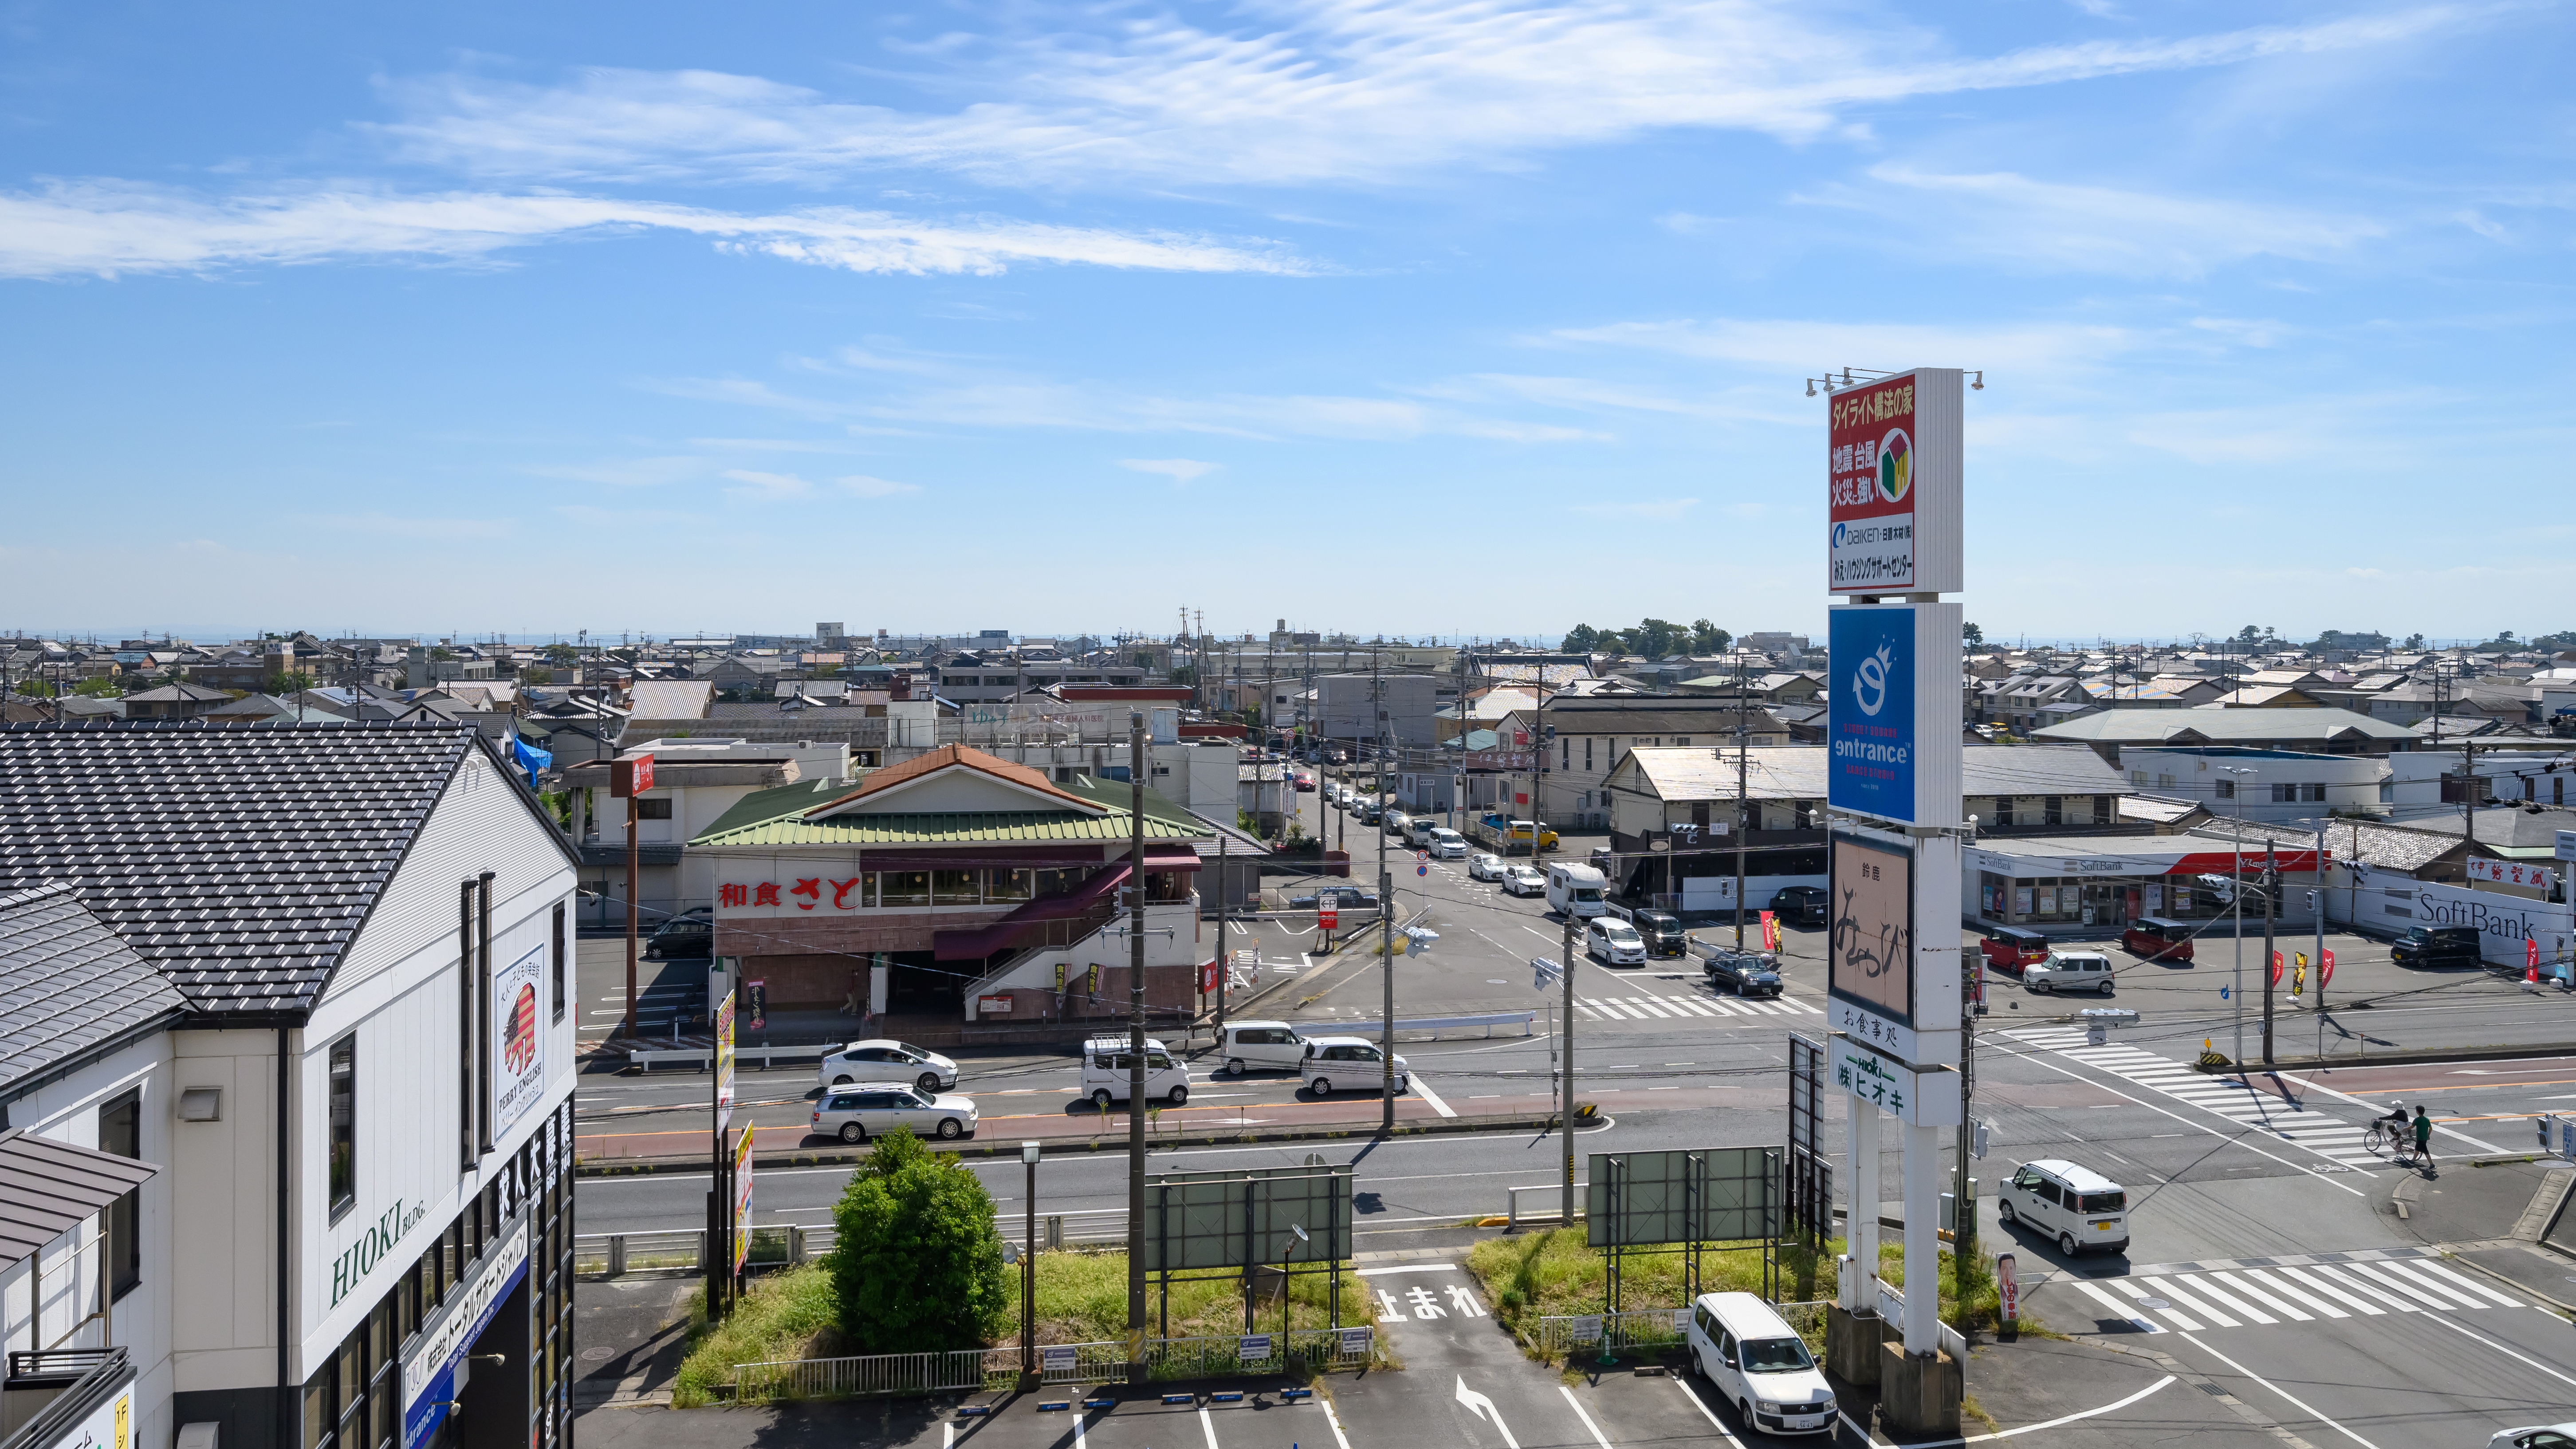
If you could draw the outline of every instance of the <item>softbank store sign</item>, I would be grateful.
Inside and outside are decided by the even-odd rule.
[[[1832,808],[1908,824],[1953,824],[1960,808],[1959,703],[1956,687],[1922,687],[1927,669],[1932,680],[1951,681],[1959,670],[1962,606],[1956,603],[1846,605],[1829,610],[1828,803]]]

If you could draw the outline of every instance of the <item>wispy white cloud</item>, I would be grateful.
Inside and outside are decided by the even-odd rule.
[[[1792,379],[1840,366],[1885,368],[1932,365],[2032,371],[2086,369],[2144,345],[2149,340],[2132,329],[2106,324],[2064,323],[2011,323],[1983,326],[1851,323],[1815,320],[1714,318],[1624,322],[1556,330],[1539,340],[1640,349],[1742,367]]]
[[[1119,459],[1121,467],[1140,472],[1170,477],[1177,484],[1184,486],[1221,467],[1217,463],[1181,458],[1166,459]]]
[[[2055,84],[2387,45],[2478,25],[2501,7],[2434,3],[2307,24],[2251,27],[2207,35],[2044,44],[1987,56],[1962,55],[1932,30],[1785,0],[1684,0],[1604,6],[1568,0],[1482,3],[1255,0],[1226,10],[1231,29],[1204,27],[1178,15],[1111,8],[1086,32],[1079,17],[939,48],[930,84],[974,98],[949,113],[903,112],[745,74],[593,68],[552,87],[449,74],[390,85],[399,120],[375,128],[406,159],[494,177],[820,181],[880,168],[942,168],[1012,183],[1110,178],[1275,184],[1381,180],[1457,164],[1507,164],[1528,154],[1678,128],[1732,128],[1803,140],[1831,133],[1856,111],[1924,96]]]
[[[884,498],[915,494],[923,491],[919,485],[892,481],[866,475],[848,475],[835,480],[836,486],[843,492],[853,496],[865,498]]]
[[[655,229],[708,237],[721,250],[860,272],[997,274],[1016,264],[1069,264],[1170,271],[1302,274],[1310,268],[1280,244],[1159,232],[1133,233],[978,217],[936,221],[831,206],[754,216],[667,204],[554,194],[469,192],[411,195],[354,187],[214,199],[119,182],[82,180],[0,195],[0,276],[31,277],[206,271],[238,266],[382,258],[481,260],[510,247]]]
[[[1814,189],[1797,198],[1808,203],[1888,215],[1892,191],[1903,194],[1894,204],[1915,223],[1888,237],[1888,244],[1964,261],[2004,260],[2048,269],[2145,277],[2200,277],[2220,265],[2265,256],[2307,261],[2335,257],[2390,231],[2385,223],[2369,218],[2336,215],[2269,202],[2174,195],[2104,186],[2047,182],[2009,172],[1946,174],[1885,163],[1868,170],[1875,187],[1836,184]]]
[[[453,541],[502,538],[512,532],[507,520],[467,517],[408,517],[369,512],[365,513],[302,515],[299,521],[318,529],[378,537],[433,541]]]
[[[691,454],[619,459],[608,459],[590,463],[531,465],[522,470],[534,476],[603,484],[618,487],[647,487],[673,483],[703,473],[708,460]]]

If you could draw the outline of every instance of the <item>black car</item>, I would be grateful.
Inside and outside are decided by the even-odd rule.
[[[1649,957],[1677,957],[1685,954],[1686,934],[1678,918],[1661,910],[1641,909],[1632,912],[1628,919],[1644,941]]]
[[[2477,966],[2482,964],[2480,932],[2472,927],[2419,927],[2410,929],[2392,944],[2392,959],[2397,965],[2415,967],[2454,966]]]
[[[1781,888],[1773,896],[1770,908],[1784,924],[1821,927],[1827,925],[1829,894],[1824,887],[1800,885]]]
[[[712,953],[712,907],[697,907],[668,919],[651,933],[644,946],[645,955],[666,958],[710,957]]]
[[[1292,910],[1310,910],[1322,907],[1356,910],[1377,908],[1379,902],[1374,893],[1355,886],[1324,888],[1312,894],[1290,897],[1287,907]]]

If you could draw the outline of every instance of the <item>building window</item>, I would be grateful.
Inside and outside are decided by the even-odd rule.
[[[2296,784],[2274,783],[2271,787],[2271,799],[2273,803],[2295,803],[2298,797],[2298,793]]]
[[[2311,803],[2323,803],[2325,799],[2325,786],[2322,782],[2305,784],[2300,787],[2301,799]]]
[[[2223,778],[2216,781],[2214,786],[2215,798],[2223,800],[2235,798],[2235,781]]]
[[[1594,740],[1590,737],[1585,738],[1585,762],[1584,769],[1589,772],[1595,768],[1594,759]]]
[[[1560,769],[1571,771],[1571,738],[1569,737],[1560,741],[1561,750]]]
[[[1674,745],[1678,747],[1687,746],[1691,743],[1690,739],[1686,736],[1674,738]]]
[[[2058,826],[2063,824],[2062,797],[2050,796],[2043,799],[2043,823],[2048,826]]]
[[[2093,823],[2097,826],[2106,826],[2112,824],[2114,796],[2095,796],[2093,800]]]
[[[553,1020],[559,1022],[564,1018],[567,1005],[566,981],[568,952],[567,933],[567,904],[558,902],[552,909],[551,999]]]
[[[353,1034],[331,1045],[328,1057],[329,1212],[334,1221],[351,1208],[355,1200],[355,1038]]]
[[[1995,804],[1995,824],[2000,828],[2010,828],[2015,824],[2013,804],[2013,797],[1997,797]]]
[[[108,1207],[108,1265],[111,1299],[118,1298],[140,1283],[139,1187],[121,1195]],[[140,1088],[125,1092],[101,1108],[98,1141],[100,1151],[130,1159],[140,1159]]]
[[[635,800],[637,820],[669,820],[673,818],[673,800],[669,797],[642,797]]]
[[[878,903],[886,907],[930,905],[931,873],[926,871],[878,872]]]

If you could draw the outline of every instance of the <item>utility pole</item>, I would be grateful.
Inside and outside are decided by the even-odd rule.
[[[1128,1354],[1126,1364],[1130,1383],[1143,1381],[1142,1341],[1146,1320],[1145,1238],[1146,1108],[1145,956],[1146,896],[1144,809],[1145,748],[1142,712],[1130,710],[1131,825],[1130,914],[1130,1060],[1128,1199]]]
[[[1977,1220],[1975,1199],[1972,1191],[1971,1160],[1975,1120],[1973,1115],[1974,1071],[1974,1035],[1977,1013],[1982,1004],[1975,988],[1975,967],[1966,951],[1961,952],[1962,1000],[1960,1073],[1963,1112],[1957,1135],[1953,1196],[1954,1204],[1953,1241],[1961,1333],[1967,1332],[1972,1268],[1976,1261]]]
[[[2319,1014],[2325,1011],[2325,955],[2327,838],[2325,822],[2318,825],[2314,873],[2316,887],[2312,894],[2315,916],[2315,945],[2311,963],[2317,974],[2317,992],[2315,1009]]]
[[[1744,949],[1747,884],[1747,838],[1756,816],[1748,798],[1749,764],[1748,705],[1743,653],[1739,646],[1736,657],[1738,704],[1736,728],[1738,764],[1738,788],[1735,830],[1735,949],[1740,952]]]
[[[1564,913],[1561,951],[1563,1007],[1562,1067],[1559,1130],[1561,1139],[1562,1171],[1560,1226],[1569,1228],[1574,1224],[1576,1203],[1574,1126],[1575,1120],[1574,1047],[1576,944],[1576,924],[1570,901]]]
[[[1217,956],[1216,1002],[1214,1031],[1216,1048],[1222,1053],[1224,1046],[1226,996],[1230,973],[1231,950],[1228,935],[1228,911],[1230,888],[1228,857],[1230,834],[1225,830],[1219,830],[1220,849],[1217,893],[1219,898]]]
[[[2277,973],[2274,969],[2275,951],[2275,924],[2279,882],[2274,845],[2267,836],[2264,872],[2264,912],[2265,944],[2262,964],[2264,987],[2262,1022],[2262,1048],[2264,1064],[2268,1067],[2275,1065],[2273,1029]]]
[[[1394,1050],[1395,985],[1392,944],[1396,915],[1390,874],[1386,860],[1385,831],[1381,827],[1378,878],[1381,919],[1382,1013],[1381,1049],[1382,1067],[1382,1104],[1381,1131],[1391,1134],[1395,1119]],[[1379,698],[1383,670],[1373,667],[1371,711],[1382,716],[1388,713]],[[1383,754],[1386,745],[1387,723],[1382,718],[1375,733]],[[1380,768],[1381,793],[1386,771]]]

